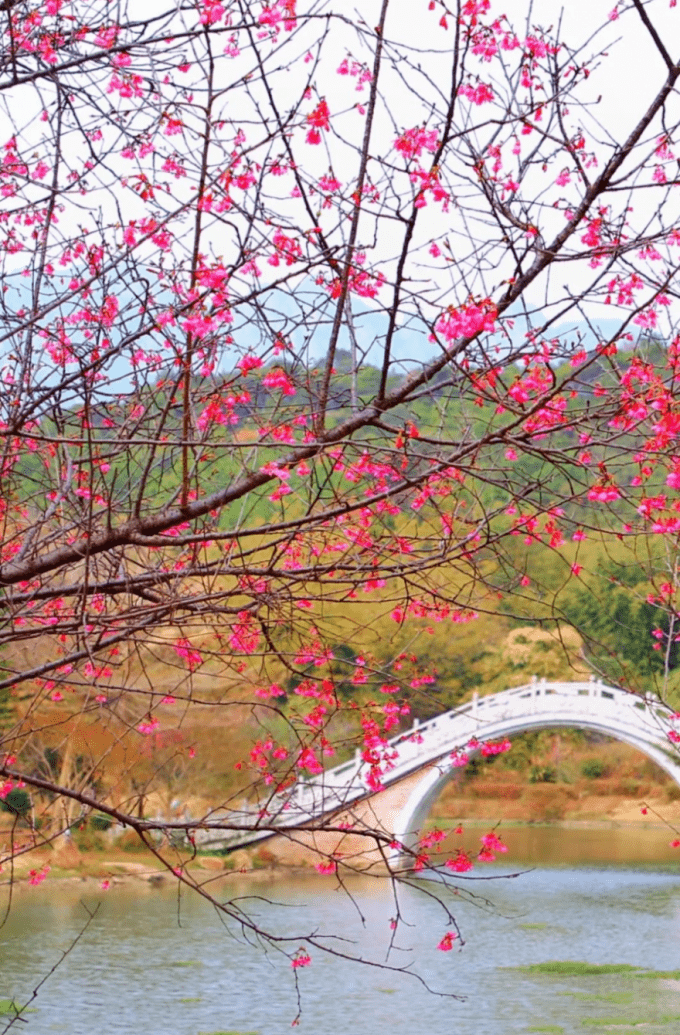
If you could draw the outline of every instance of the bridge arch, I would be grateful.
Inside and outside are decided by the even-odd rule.
[[[377,824],[394,835],[394,844],[414,848],[429,810],[453,772],[455,754],[469,750],[470,743],[487,742],[533,730],[555,728],[575,728],[594,731],[627,743],[652,759],[680,786],[680,755],[671,741],[680,740],[673,713],[656,698],[644,698],[620,688],[609,686],[591,677],[588,681],[567,682],[540,680],[484,697],[473,696],[472,701],[415,727],[387,742],[385,755],[394,757],[381,777],[383,789],[371,795],[371,813]],[[369,796],[370,769],[358,758],[320,774],[307,788],[297,790],[296,803],[306,819],[312,819]],[[409,789],[405,795],[400,794],[399,784]],[[401,853],[398,847],[392,850],[393,858]]]
[[[291,829],[320,821],[325,816],[370,814],[370,828],[382,830],[394,839],[393,862],[400,854],[399,844],[413,849],[429,810],[453,772],[456,753],[478,749],[484,743],[538,729],[575,728],[594,731],[627,743],[646,755],[680,785],[680,719],[657,699],[642,697],[592,679],[586,681],[564,682],[541,680],[483,697],[473,696],[473,700],[397,735],[382,746],[381,789],[375,789],[375,773],[360,755],[268,799],[264,811],[261,804],[238,814],[240,833],[225,837],[219,817],[204,826],[200,837],[208,842],[236,847],[273,836],[272,828]]]
[[[680,762],[660,743],[653,743],[639,732],[628,729],[614,728],[615,723],[588,714],[570,716],[544,715],[510,718],[493,723],[484,728],[484,740],[493,740],[516,736],[534,730],[566,728],[586,730],[603,734],[628,744],[638,750],[655,763],[680,786]],[[453,775],[457,770],[449,754],[444,758],[425,767],[421,779],[413,788],[409,797],[397,815],[394,829],[395,841],[410,849],[416,845],[423,826],[432,807]],[[478,748],[469,750],[469,755],[480,752]]]

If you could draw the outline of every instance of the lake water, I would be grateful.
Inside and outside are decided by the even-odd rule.
[[[643,976],[643,972],[680,970],[680,850],[669,849],[667,831],[521,829],[505,833],[512,850],[499,866],[478,868],[483,877],[513,872],[536,860],[537,868],[510,879],[459,881],[462,893],[443,892],[444,903],[455,915],[466,943],[450,952],[437,951],[437,942],[451,926],[425,884],[399,892],[403,920],[388,965],[413,967],[436,992],[465,997],[459,1000],[430,993],[408,974],[333,960],[312,949],[312,965],[298,971],[302,1001],[301,1031],[316,1035],[421,1035],[444,1030],[461,1035],[511,1035],[542,1030],[553,1035],[574,1035],[591,1029],[629,1034],[644,1020],[653,1035],[675,1035],[680,1028],[680,980]],[[277,1035],[290,1031],[298,1010],[291,963],[277,952],[246,944],[234,923],[226,927],[212,909],[193,895],[178,897],[170,887],[118,886],[99,893],[47,882],[40,887],[20,892],[0,936],[0,997],[25,999],[78,933],[89,909],[101,902],[97,916],[82,939],[40,990],[32,1012],[10,1030],[36,1035],[195,1035],[199,1033],[248,1032]],[[313,932],[346,938],[328,944],[384,964],[395,906],[388,884],[366,878],[353,879],[346,894],[329,875],[298,880],[229,878],[218,885],[220,897],[246,896],[241,905],[272,930],[295,938]],[[598,976],[535,974],[517,968],[553,959],[634,965],[642,970]],[[619,865],[601,866],[598,853],[607,851]],[[470,846],[482,831],[467,831]],[[551,856],[563,865],[547,866]]]

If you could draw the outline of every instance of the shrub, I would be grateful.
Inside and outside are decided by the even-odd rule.
[[[24,790],[19,788],[15,788],[7,793],[4,799],[0,799],[0,809],[4,812],[8,812],[20,816],[26,815],[31,810],[31,800],[30,795]]]
[[[276,855],[266,848],[262,847],[257,849],[252,858],[252,867],[256,870],[274,867],[278,861]]]
[[[100,831],[107,831],[112,825],[112,821],[110,817],[102,813],[94,813],[90,818],[90,825],[93,830]]]
[[[649,792],[642,782],[633,778],[624,778],[619,781],[619,793],[625,796],[634,797],[639,797],[644,796]]]
[[[71,835],[72,842],[79,851],[100,851],[104,850],[105,846],[102,836],[91,829],[86,824],[81,828],[72,828]]]
[[[581,772],[584,777],[588,779],[597,779],[601,778],[607,774],[608,768],[602,760],[594,758],[592,759],[588,759],[583,762],[581,768]]]
[[[549,765],[535,765],[531,767],[529,775],[529,782],[533,784],[540,783],[556,783],[558,779],[558,772],[556,767]]]

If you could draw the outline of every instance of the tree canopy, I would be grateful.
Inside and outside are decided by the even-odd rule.
[[[476,621],[531,622],[555,631],[566,619],[585,636],[585,658],[597,666],[597,643],[619,662],[603,671],[641,695],[669,696],[677,656],[680,429],[677,273],[679,268],[677,11],[663,0],[620,2],[600,24],[594,12],[561,20],[520,2],[365,0],[357,17],[336,0],[154,0],[147,3],[11,0],[0,8],[0,361],[4,390],[0,396],[0,798],[27,788],[39,823],[29,850],[40,851],[93,811],[134,829],[178,880],[207,896],[170,849],[171,820],[158,814],[158,790],[204,781],[200,744],[231,723],[254,735],[216,801],[237,828],[245,795],[266,815],[271,796],[358,748],[373,787],[389,768],[389,735],[437,709],[437,672],[447,668],[416,636],[430,626],[460,662],[449,705],[486,679],[470,647]],[[238,906],[219,902],[226,919],[247,931],[258,927]],[[387,846],[390,832],[365,830],[366,839]],[[631,47],[645,73],[631,83]],[[207,816],[192,816],[183,829],[199,829]]]

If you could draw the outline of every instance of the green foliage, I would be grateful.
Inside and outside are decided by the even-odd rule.
[[[529,782],[533,784],[540,783],[558,783],[558,772],[556,767],[551,765],[535,765],[531,767],[529,775]]]
[[[652,1022],[655,1026],[661,1024],[665,1024],[680,1020],[680,1015],[676,1014],[665,1014],[656,1017],[651,1022],[649,1016],[634,1018],[617,1017],[587,1018],[582,1019],[581,1024],[585,1027],[635,1027],[642,1026],[647,1028]]]
[[[4,799],[0,799],[0,810],[7,813],[11,813],[18,816],[24,816],[31,810],[31,800],[30,795],[24,790],[19,788],[15,788],[6,795]]]
[[[332,648],[334,659],[330,666],[333,677],[336,690],[340,693],[350,696],[354,689],[352,683],[342,679],[343,675],[347,676],[354,672],[354,663],[358,653],[349,644],[343,643],[337,643]]]
[[[643,1023],[648,1025],[649,1020],[640,1020],[628,1019],[624,1017],[601,1017],[597,1018],[584,1018],[580,1021],[583,1027],[610,1027],[635,1026]]]
[[[588,652],[609,680],[643,690],[653,690],[667,663],[670,672],[676,668],[680,660],[677,643],[673,640],[667,653],[665,644],[668,622],[665,612],[647,599],[651,591],[651,585],[647,583],[644,568],[638,564],[601,560],[597,579],[582,588],[570,588],[562,606],[568,619],[585,639]],[[655,630],[661,630],[663,637],[658,639]],[[663,648],[655,651],[655,645]]]
[[[488,775],[493,780],[493,775],[488,773],[489,768],[499,764],[502,756],[498,755],[484,756],[478,753],[471,756],[468,762],[462,771],[459,777],[460,782],[464,786],[478,778],[483,778]]]
[[[601,976],[611,974],[638,972],[641,968],[627,964],[594,964],[581,961],[557,961],[549,961],[517,967],[517,969],[528,973],[541,974],[548,974],[565,977],[594,976]]]
[[[89,823],[93,830],[98,831],[107,831],[112,825],[112,821],[110,817],[102,813],[95,813],[90,818]]]
[[[89,828],[87,824],[81,824],[81,826],[71,830],[71,835],[72,841],[78,850],[88,852],[104,851],[105,844],[100,834]]]
[[[5,688],[5,689],[0,690],[0,734],[10,725],[13,715],[13,708],[10,699],[9,689]]]
[[[586,759],[581,766],[581,772],[584,777],[588,779],[598,779],[607,775],[608,769],[605,763],[598,759]]]
[[[7,1016],[14,1018],[20,1015],[37,1012],[36,1008],[32,1007],[19,1007],[13,999],[0,999],[0,1017]]]
[[[50,776],[57,776],[60,766],[61,758],[60,753],[56,748],[46,747],[43,753],[48,772]]]
[[[603,993],[566,991],[558,994],[568,996],[577,1000],[593,1002],[594,1001],[600,1001],[609,1003],[624,1004],[632,1003],[635,998],[634,993],[624,992],[619,992]],[[646,976],[641,974],[636,974],[635,977]]]
[[[672,970],[670,971],[647,971],[634,975],[637,977],[649,979],[680,980],[680,970]]]

